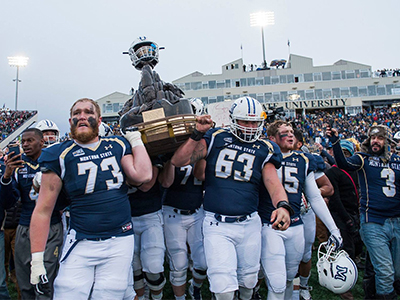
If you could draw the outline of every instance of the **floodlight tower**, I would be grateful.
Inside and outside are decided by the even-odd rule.
[[[270,11],[266,11],[264,12],[259,12],[250,14],[250,25],[253,27],[261,27],[262,40],[263,54],[263,68],[267,68],[267,65],[265,52],[264,31],[264,27],[270,25],[275,25],[274,12]]]
[[[15,57],[8,57],[8,62],[10,66],[15,66],[17,69],[16,75],[16,79],[13,79],[16,83],[15,106],[15,110],[17,110],[18,98],[18,86],[19,82],[22,82],[19,79],[19,68],[22,67],[26,66],[29,59],[28,57],[17,56]]]

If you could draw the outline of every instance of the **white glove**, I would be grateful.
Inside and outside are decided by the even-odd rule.
[[[36,192],[38,192],[39,188],[40,188],[42,176],[42,172],[40,171],[36,173],[33,179],[33,185]]]
[[[142,140],[141,137],[141,133],[138,131],[128,131],[125,133],[123,133],[123,135],[129,142],[130,143],[132,148],[133,148],[137,146],[142,146],[144,145]]]
[[[44,252],[34,252],[36,253],[32,253],[31,268],[31,274],[30,281],[32,285],[37,285],[40,281],[40,276],[46,274],[46,270],[44,266]]]

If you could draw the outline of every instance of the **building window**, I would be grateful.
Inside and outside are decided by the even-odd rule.
[[[246,78],[241,78],[240,81],[240,86],[243,87],[247,85],[247,84],[246,80],[247,82]]]
[[[113,103],[113,112],[118,112],[120,109],[120,103]]]
[[[265,93],[264,95],[265,99],[265,102],[273,102],[273,99],[272,94],[270,91],[269,93]]]
[[[387,94],[385,92],[385,86],[383,85],[378,85],[377,88],[377,95],[383,95]]]
[[[340,71],[335,71],[333,72],[332,73],[332,80],[339,80],[341,79],[341,75]]]
[[[343,97],[348,97],[350,96],[350,92],[348,87],[342,87],[344,88],[340,88],[340,96]]]
[[[204,104],[208,104],[208,97],[201,97],[201,99]]]
[[[323,94],[322,89],[316,89],[315,92],[315,99],[323,99]]]
[[[368,95],[367,91],[367,87],[365,86],[361,86],[363,87],[359,87],[359,96],[361,97],[366,96]]]
[[[376,96],[376,87],[375,85],[372,85],[368,86],[368,96]]]
[[[185,90],[190,90],[190,83],[185,83]]]
[[[386,93],[387,95],[391,95],[392,94],[392,90],[394,86],[393,84],[387,84],[386,87]]]
[[[307,82],[312,82],[313,80],[313,74],[311,73],[308,73],[304,74],[304,81]]]
[[[271,83],[272,85],[279,84],[279,76],[271,76]]]
[[[271,80],[269,76],[265,77],[264,76],[264,81],[265,85],[270,85],[271,84]]]
[[[313,77],[314,81],[322,81],[322,73],[318,72],[320,73],[313,73]]]
[[[221,102],[224,101],[224,96],[217,96],[217,102]]]
[[[210,81],[208,82],[209,86],[209,89],[215,89],[216,87],[216,81]]]
[[[362,70],[360,70],[360,77],[363,78],[367,78],[371,77],[370,70],[366,69]]]
[[[239,64],[236,63],[235,65],[235,69],[238,69],[239,68]]]
[[[305,92],[305,96],[306,100],[311,100],[315,99],[314,92],[314,90],[306,90]]]
[[[280,77],[280,83],[282,84],[286,84],[287,82],[287,80],[286,75],[282,75],[278,76]]]
[[[258,86],[265,84],[264,83],[263,77],[260,77],[255,79],[255,84]]]
[[[299,83],[304,82],[303,74],[296,74],[295,76],[295,80],[296,84],[298,81]]]
[[[294,75],[287,75],[287,83],[294,83]]]
[[[358,97],[358,87],[350,87],[350,97]]]
[[[340,98],[340,89],[338,88],[332,88],[332,97],[335,98]]]
[[[331,80],[331,72],[322,72],[322,79],[323,81],[327,81]]]
[[[331,89],[323,89],[323,99],[328,99],[332,98],[332,93]]]
[[[217,81],[216,84],[217,84],[217,88],[220,89],[225,87],[225,81],[223,80],[221,81]]]
[[[227,88],[231,88],[231,80],[230,79],[226,79],[225,82],[225,87]]]
[[[288,92],[284,91],[281,91],[280,94],[280,98],[282,102],[284,102],[288,101]]]
[[[236,99],[240,98],[240,95],[236,94],[234,95],[233,96],[233,100],[237,100]]]
[[[202,85],[202,83],[200,82],[192,82],[191,85],[191,89],[193,90],[197,90],[201,89]]]
[[[260,103],[264,103],[264,94],[256,94],[256,98]]]
[[[209,88],[208,83],[209,82],[202,82],[202,88],[204,89],[208,89]]]
[[[256,97],[257,97],[255,93],[251,93],[250,95],[249,93],[249,97],[250,97],[254,99],[256,99]]]
[[[273,92],[273,102],[280,102],[280,96],[279,92]]]
[[[255,78],[247,78],[248,87],[249,86],[254,86],[255,84]]]
[[[353,79],[355,78],[355,74],[354,70],[346,70],[346,79]]]
[[[297,92],[300,97],[299,100],[305,100],[305,91],[303,90],[298,90]]]
[[[237,80],[235,82],[235,87],[240,87],[240,82],[241,81]]]
[[[109,103],[111,104],[103,104],[103,109],[104,113],[113,113],[113,104]]]
[[[209,103],[208,101],[209,104],[214,103],[218,102],[217,101],[217,98],[215,97],[209,97],[208,99]]]

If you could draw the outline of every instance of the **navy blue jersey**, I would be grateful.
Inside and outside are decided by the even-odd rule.
[[[234,216],[250,214],[257,210],[260,184],[263,184],[262,177],[262,170],[266,163],[270,162],[274,164],[276,168],[280,167],[282,156],[280,149],[275,143],[267,140],[259,140],[253,143],[243,143],[230,133],[229,129],[223,128],[216,128],[208,131],[204,137],[208,147],[208,151],[206,159],[205,182],[204,209],[208,211],[221,214]]]
[[[360,205],[360,212],[366,216],[366,222],[373,222],[381,224],[388,218],[400,217],[400,156],[392,154],[390,160],[386,163],[379,157],[364,153],[358,153],[351,157],[346,159],[343,154],[340,145],[333,145],[336,162],[341,169],[358,171],[359,183],[361,192]]]
[[[312,155],[307,155],[304,153],[296,151],[283,155],[282,167],[278,169],[277,173],[285,189],[289,202],[295,213],[291,218],[292,218],[291,226],[302,224],[302,221],[300,217],[300,208],[302,200],[301,199],[307,175],[311,172],[315,171],[316,167],[317,167],[316,162]],[[270,223],[271,214],[275,208],[272,203],[271,197],[264,185],[260,189],[260,201],[258,211],[263,223]]]
[[[24,166],[20,168],[16,168],[13,174],[12,182],[7,185],[2,185],[1,193],[1,197],[5,197],[7,199],[13,199],[14,204],[20,197],[22,203],[20,219],[18,224],[25,226],[29,226],[30,224],[32,214],[35,207],[38,195],[33,188],[32,183],[35,175],[40,169],[39,164],[37,160],[33,160],[24,154],[22,154],[21,159],[24,160]],[[51,224],[55,224],[61,222],[61,214],[57,211],[53,211],[51,218]]]
[[[129,198],[131,209],[131,216],[134,217],[140,216],[158,211],[162,208],[162,192],[161,187],[157,180],[156,180],[154,184],[150,190],[146,192],[144,192],[139,189],[132,193],[129,193]]]
[[[174,174],[175,174],[174,181],[170,187],[166,191],[163,205],[166,205],[185,210],[194,210],[200,207],[203,201],[203,182],[196,179],[193,174],[193,166],[191,165],[180,167],[175,167]]]
[[[133,234],[130,218],[130,208],[127,193],[128,188],[125,182],[125,175],[121,166],[121,160],[124,155],[131,154],[131,147],[125,138],[115,136],[107,138],[100,138],[99,143],[92,147],[81,147],[73,141],[67,141],[44,149],[39,160],[43,171],[50,170],[56,173],[62,180],[66,191],[71,198],[70,211],[70,228],[76,231],[78,240],[86,238],[103,238]]]
[[[324,160],[323,157],[318,154],[305,154],[308,156],[312,156],[314,158],[316,165],[316,169],[313,171],[318,172],[324,172],[326,168],[326,165]]]

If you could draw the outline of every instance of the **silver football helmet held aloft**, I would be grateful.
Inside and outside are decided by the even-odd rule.
[[[46,119],[45,119],[38,122],[35,128],[36,128],[42,131],[44,135],[44,145],[47,146],[56,143],[60,141],[60,131],[58,127],[53,121]]]
[[[99,126],[99,136],[101,137],[105,137],[113,135],[113,133],[109,125],[103,122],[101,122],[101,124]]]
[[[154,68],[157,63],[158,63],[159,59],[159,48],[157,44],[144,36],[136,39],[131,45],[128,51],[132,64],[136,69],[141,70],[145,64],[149,64]]]
[[[230,116],[230,130],[234,136],[243,142],[250,143],[255,141],[261,136],[263,127],[263,110],[261,105],[255,98],[247,97],[242,97],[236,100],[232,105],[229,112]],[[239,120],[246,121],[256,122],[256,127],[249,127],[237,124]]]
[[[354,287],[358,278],[358,270],[353,260],[349,256],[347,252],[343,250],[336,252],[333,251],[333,246],[326,243],[321,243],[318,249],[318,259],[317,264],[318,276],[320,285],[325,287],[331,291],[337,294],[345,293]]]
[[[193,111],[194,114],[196,115],[200,115],[204,114],[204,105],[200,98],[191,98],[190,101]]]

